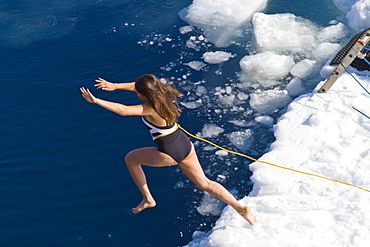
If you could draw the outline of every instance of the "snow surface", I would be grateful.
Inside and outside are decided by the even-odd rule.
[[[346,14],[347,22],[348,20],[348,25],[352,28],[357,31],[360,31],[369,27],[370,25],[370,5],[369,0],[333,0],[336,6],[342,11]]]
[[[226,207],[212,231],[204,235],[200,234],[188,246],[252,246],[256,247],[277,246],[369,246],[370,240],[369,230],[370,226],[370,193],[350,186],[286,170],[255,162],[250,165],[253,174],[251,178],[255,185],[249,196],[242,199],[242,203],[251,207],[260,222],[254,227],[250,227],[231,207]],[[352,109],[352,106],[369,113],[370,98],[349,74],[343,74],[327,94],[310,93],[302,96],[293,101],[274,128],[276,140],[271,147],[271,151],[262,156],[259,160],[339,180],[365,188],[370,190],[370,167],[368,163],[370,156],[370,120]],[[357,76],[361,83],[370,87],[369,78]]]
[[[180,16],[190,24],[203,29],[205,37],[219,47],[228,47],[238,35],[235,31],[253,24],[256,52],[240,59],[240,83],[230,85],[225,88],[215,88],[220,103],[237,111],[251,111],[235,105],[236,100],[248,100],[256,117],[255,121],[271,127],[274,121],[270,115],[288,108],[273,127],[276,140],[271,146],[270,151],[263,155],[260,160],[357,185],[370,190],[370,167],[368,163],[370,156],[370,120],[351,107],[355,107],[370,116],[370,97],[347,72],[342,75],[327,94],[318,94],[317,91],[324,81],[316,78],[321,68],[328,75],[333,68],[324,64],[343,46],[343,39],[350,33],[369,27],[370,5],[369,0],[332,0],[334,4],[346,15],[347,23],[343,23],[333,20],[325,27],[318,26],[310,21],[289,13],[269,14],[260,13],[266,6],[267,1],[226,1],[194,0],[192,5],[181,12]],[[254,246],[252,247],[284,246],[367,247],[370,243],[370,193],[355,187],[271,166],[257,162],[248,165],[252,172],[253,189],[249,196],[245,196],[240,202],[251,207],[258,220],[258,224],[252,227],[229,206],[225,208],[212,230],[208,232],[194,231],[193,241],[186,246],[193,247],[218,246],[223,247]],[[234,146],[248,154],[248,148],[253,139],[253,133],[244,128],[239,131],[226,134]],[[205,194],[198,209],[199,213],[216,215],[220,208],[216,201]],[[263,58],[267,63],[271,59],[276,63],[281,60],[282,67],[276,70],[285,72],[274,79],[263,66]],[[221,134],[224,130],[216,125],[206,125],[200,135],[212,136]],[[354,75],[366,88],[370,89],[370,80],[367,75]],[[232,121],[235,125],[245,127],[249,125],[242,119]],[[254,87],[255,91],[249,95],[239,90]],[[253,6],[244,15],[240,15],[240,10],[245,11],[247,5]],[[217,155],[228,155],[221,151],[215,151]]]

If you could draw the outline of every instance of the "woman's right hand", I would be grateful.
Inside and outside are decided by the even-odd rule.
[[[98,83],[94,85],[97,89],[100,89],[108,91],[113,91],[117,88],[116,87],[115,83],[112,83],[102,78],[99,78],[94,81]]]
[[[80,92],[81,90],[82,95],[85,99],[87,101],[90,103],[96,103],[97,99],[96,98],[89,90],[90,89],[85,89],[83,86],[81,89],[80,87]]]

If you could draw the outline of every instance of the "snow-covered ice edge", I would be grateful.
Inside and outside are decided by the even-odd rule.
[[[339,50],[341,41],[348,33],[348,26],[354,30],[359,31],[369,26],[368,0],[333,0],[334,4],[346,14],[347,25],[333,20],[327,28],[317,26],[308,21],[290,14],[280,14],[268,15],[258,12],[265,8],[266,1],[258,1],[257,8],[250,13],[251,18],[238,19],[240,6],[246,6],[251,2],[234,0],[229,3],[222,1],[197,0],[179,15],[190,24],[204,29],[204,36],[218,47],[226,47],[233,42],[234,37],[224,30],[237,30],[251,20],[257,47],[257,53],[247,55],[240,60],[241,74],[239,79],[245,84],[256,88],[255,92],[250,94],[249,104],[253,110],[263,115],[268,115],[276,109],[280,109],[289,104],[286,113],[281,116],[274,127],[275,142],[271,146],[270,150],[258,159],[275,164],[357,185],[370,190],[369,142],[370,132],[370,120],[352,108],[355,107],[366,114],[370,115],[370,98],[351,76],[344,73],[327,94],[318,94],[317,90],[324,83],[314,76],[329,58]],[[220,218],[210,232],[194,232],[192,241],[186,246],[218,246],[222,247],[257,246],[332,246],[361,247],[370,245],[370,206],[370,193],[347,185],[274,167],[255,161],[249,166],[253,173],[252,179],[254,186],[250,194],[242,199],[242,203],[251,207],[258,219],[258,224],[252,227],[228,206],[224,209]],[[354,75],[366,88],[370,89],[370,79],[366,75]],[[282,80],[288,80],[292,78],[283,91],[279,89]],[[321,73],[331,71],[325,65]],[[311,91],[315,84],[316,86],[312,93],[300,95]],[[227,22],[220,21],[221,17],[231,21]],[[290,97],[300,96],[291,102]],[[277,86],[272,90],[268,89]]]
[[[277,246],[368,246],[370,242],[370,220],[370,193],[350,186],[270,166],[262,163],[254,162],[249,166],[253,173],[252,179],[254,186],[249,196],[242,199],[241,202],[251,207],[258,218],[259,223],[254,227],[250,227],[231,207],[226,207],[216,225],[209,233],[194,232],[194,240],[187,246],[252,246],[256,247]],[[327,94],[319,94],[315,91],[324,83],[320,82],[314,92],[297,98],[290,104],[286,113],[282,116],[274,127],[276,140],[271,147],[271,151],[262,156],[259,160],[339,180],[365,188],[370,189],[370,149],[370,120],[353,110],[352,106],[370,114],[370,97],[349,74],[343,74]],[[363,85],[369,86],[370,80],[365,76],[355,76]]]

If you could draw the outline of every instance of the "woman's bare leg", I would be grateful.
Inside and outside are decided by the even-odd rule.
[[[148,187],[146,177],[141,165],[144,165],[156,167],[161,167],[166,166],[175,165],[176,163],[171,157],[166,154],[159,152],[157,148],[151,147],[146,148],[142,148],[134,150],[127,154],[125,158],[126,164],[131,175],[134,181],[141,193],[143,197],[143,199],[140,204],[136,207],[132,209],[133,213],[138,213],[147,208],[155,207],[156,203]]]
[[[196,155],[194,148],[192,150],[188,157],[185,158],[179,165],[180,168],[184,173],[198,188],[207,192],[219,199],[223,201],[232,207],[247,221],[252,225],[255,225],[257,222],[256,217],[252,213],[249,207],[245,206],[242,206],[228,190],[220,184],[214,181],[208,179],[205,175]]]

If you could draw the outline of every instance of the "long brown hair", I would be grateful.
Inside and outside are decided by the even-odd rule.
[[[181,109],[178,108],[178,104],[177,97],[182,94],[176,89],[167,84],[163,83],[155,76],[151,74],[144,74],[136,79],[135,84],[135,90],[147,98],[149,103],[158,114],[161,117],[166,121],[169,126],[177,122],[177,120],[181,113]]]

